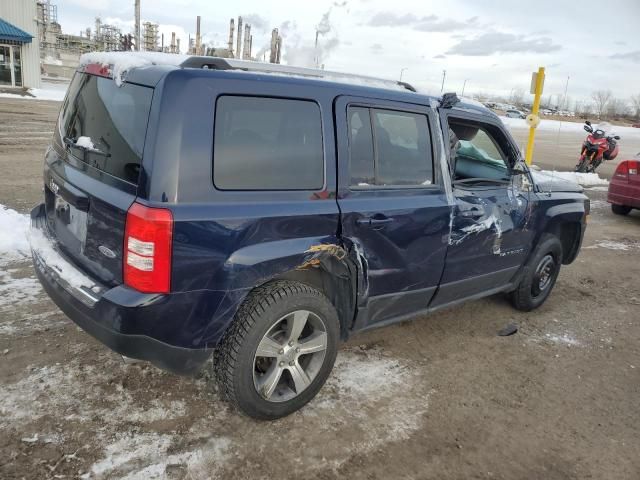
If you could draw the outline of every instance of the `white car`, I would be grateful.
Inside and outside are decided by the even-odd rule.
[[[510,118],[519,118],[523,119],[527,117],[526,116],[522,111],[514,109],[510,109],[506,111],[506,116]]]

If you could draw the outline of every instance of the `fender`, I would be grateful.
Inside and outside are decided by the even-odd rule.
[[[536,234],[530,256],[544,233],[552,233],[560,238],[563,244],[564,257],[562,263],[567,264],[572,262],[578,254],[586,228],[586,217],[590,210],[588,197],[582,195],[584,201],[580,202],[575,193],[568,193],[565,198],[561,192],[554,192],[552,198],[542,198],[537,207],[543,209],[547,205],[551,204],[538,218],[536,229]],[[571,225],[571,229],[567,229],[567,225]]]
[[[225,281],[217,283],[229,286],[224,297],[220,303],[207,327],[204,337],[210,339],[216,338],[226,329],[249,292],[259,286],[274,280],[283,279],[294,280],[310,284],[325,293],[336,309],[341,323],[342,338],[346,339],[355,314],[358,268],[352,257],[339,239],[333,235],[326,237],[307,237],[264,242],[240,248],[229,255],[224,264]]]

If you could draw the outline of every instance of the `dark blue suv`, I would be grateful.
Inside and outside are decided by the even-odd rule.
[[[516,145],[498,117],[480,105],[447,95],[440,99],[418,94],[410,85],[368,78],[207,57],[119,54],[84,55],[64,101],[44,165],[44,202],[32,211],[32,249],[36,273],[51,298],[73,321],[113,350],[179,374],[191,374],[212,367],[224,393],[243,412],[257,418],[275,418],[294,412],[315,396],[331,372],[339,342],[358,330],[386,325],[464,301],[506,291],[520,311],[541,306],[554,286],[560,266],[577,258],[590,205],[578,186],[531,174]]]

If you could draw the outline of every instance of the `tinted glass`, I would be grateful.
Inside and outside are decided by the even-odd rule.
[[[401,185],[430,185],[433,180],[433,166],[429,130],[426,116],[414,113],[372,109],[375,136],[377,163],[376,182],[380,186]]]
[[[68,144],[80,144],[93,147],[89,149],[71,145],[69,150],[73,156],[98,169],[125,181],[136,184],[138,179],[153,91],[149,88],[125,83],[119,88],[112,79],[77,73],[69,89],[68,99],[61,113],[62,133]],[[88,137],[79,142],[80,137]]]
[[[350,168],[351,181],[351,185],[360,186],[365,186],[375,184],[373,139],[369,114],[369,108],[351,107],[349,111]]]
[[[322,188],[324,184],[324,173],[320,109],[317,104],[307,101],[254,97],[223,96],[218,99],[216,106],[214,145],[214,182],[217,188],[235,190],[313,190]]]

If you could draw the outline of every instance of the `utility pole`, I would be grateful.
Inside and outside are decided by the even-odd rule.
[[[564,92],[562,109],[565,110],[567,109],[567,97],[568,85],[570,77],[568,76],[567,75],[566,85],[565,83],[565,88]]]
[[[446,70],[443,70],[442,84],[441,87],[441,93],[443,92],[444,86],[446,75]]]
[[[140,51],[141,38],[140,27],[140,0],[135,0],[135,44],[134,51]]]
[[[465,79],[463,85],[462,91],[461,93],[461,97],[464,97],[464,95],[466,84],[468,80],[469,79]]]
[[[402,82],[403,72],[409,68],[407,67],[403,67],[405,68],[401,68],[400,72],[400,76],[399,81]]]

